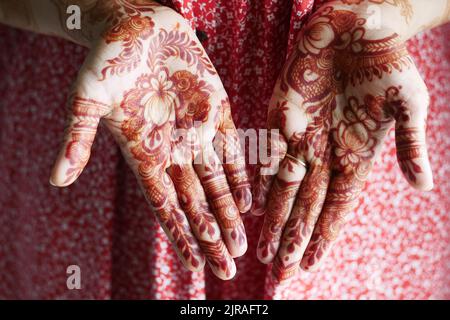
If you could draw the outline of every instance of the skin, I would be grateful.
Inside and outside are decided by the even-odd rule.
[[[90,47],[90,52],[80,71],[69,98],[69,116],[63,144],[51,174],[50,183],[55,186],[67,186],[75,181],[87,164],[98,125],[102,123],[112,132],[157,218],[174,246],[181,261],[190,271],[201,271],[207,261],[215,275],[222,279],[230,279],[235,275],[236,267],[233,258],[243,255],[247,248],[246,236],[240,213],[248,211],[251,204],[251,194],[237,132],[231,117],[229,101],[217,73],[195,35],[183,18],[170,9],[151,1],[76,1],[81,8],[82,29],[70,31],[66,29],[66,7],[75,1],[55,1],[39,1],[39,6],[33,1],[6,1],[1,4],[2,21],[31,30],[57,35]]]
[[[330,251],[350,213],[356,204],[388,132],[391,128],[395,129],[398,162],[405,177],[412,186],[420,190],[431,190],[434,185],[426,148],[425,125],[429,100],[427,89],[406,49],[405,41],[420,31],[446,22],[449,18],[449,1],[430,1],[384,0],[343,0],[326,2],[309,19],[299,35],[296,46],[285,66],[274,90],[268,113],[268,129],[279,129],[281,133],[276,142],[276,155],[267,166],[279,168],[275,174],[257,174],[252,212],[256,215],[265,215],[257,251],[259,260],[264,263],[273,263],[272,272],[275,281],[285,283],[295,276],[299,268],[308,271],[316,271]],[[381,19],[379,28],[372,28],[374,6],[379,10]]]
[[[193,33],[182,19],[172,11],[149,1],[79,1],[83,18],[81,30],[70,31],[65,28],[65,8],[74,1],[49,1],[6,1],[0,2],[0,17],[3,22],[33,31],[57,35],[91,48],[91,52],[82,69],[70,98],[70,119],[64,144],[52,174],[51,183],[60,186],[69,185],[77,178],[87,163],[96,128],[100,121],[111,129],[163,227],[174,244],[182,262],[191,270],[201,270],[206,258],[215,274],[222,279],[232,278],[236,270],[232,257],[244,254],[246,247],[245,233],[238,213],[247,210],[251,199],[242,155],[236,146],[237,136],[231,120],[228,100],[215,71]],[[270,168],[275,168],[276,175],[259,175],[256,180],[254,214],[266,214],[257,254],[264,263],[274,262],[273,273],[277,280],[284,281],[296,274],[299,265],[306,270],[316,270],[329,251],[366,180],[387,131],[395,125],[400,166],[413,186],[426,191],[432,187],[431,170],[426,156],[424,127],[428,98],[425,86],[407,53],[404,42],[416,33],[448,21],[449,1],[437,0],[431,5],[425,0],[340,0],[326,3],[311,19],[299,36],[298,44],[280,77],[270,103],[268,128],[280,129],[281,135],[272,135]],[[373,30],[367,27],[369,5],[380,6],[382,21],[380,28]],[[222,165],[212,147],[213,141],[223,152],[230,161]],[[182,142],[172,134],[175,128],[187,130]],[[226,134],[229,139],[216,139]]]

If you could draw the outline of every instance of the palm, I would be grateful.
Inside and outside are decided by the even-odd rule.
[[[388,34],[366,29],[364,17],[342,7],[324,6],[312,17],[300,36],[297,48],[290,58],[278,83],[271,101],[268,119],[269,127],[280,129],[288,156],[282,160],[277,176],[260,176],[255,195],[255,211],[266,215],[258,249],[258,257],[265,263],[274,261],[273,271],[278,281],[292,277],[300,263],[303,269],[316,269],[327,253],[358,198],[388,130],[395,124],[398,160],[405,175],[412,185],[422,189],[429,189],[432,185],[430,169],[426,156],[424,130],[427,101],[426,88],[411,60],[404,45],[394,33]],[[308,164],[306,169],[301,162]]]
[[[202,270],[206,258],[215,274],[224,279],[231,278],[235,272],[235,266],[232,258],[243,254],[246,249],[245,232],[239,213],[248,210],[251,197],[245,171],[245,164],[239,146],[237,134],[231,118],[228,99],[216,72],[194,34],[181,17],[165,7],[136,2],[128,5],[127,15],[119,14],[112,21],[118,20],[95,44],[79,75],[72,98],[72,116],[64,148],[58,159],[52,178],[53,184],[68,185],[78,177],[88,160],[97,125],[101,119],[112,132],[129,164],[135,173],[146,196],[184,264],[191,270]],[[218,146],[227,157],[223,165],[217,151]],[[227,139],[220,138],[227,135]]]

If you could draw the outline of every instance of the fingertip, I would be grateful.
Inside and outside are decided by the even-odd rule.
[[[50,175],[49,182],[52,186],[59,187],[66,187],[70,185],[78,178],[82,171],[82,169],[77,167],[71,168],[66,162],[68,161],[61,160],[59,157],[54,166]]]
[[[237,189],[233,191],[233,197],[236,203],[238,209],[240,213],[245,213],[249,211],[252,205],[252,199],[251,188],[249,187],[245,187],[243,188]]]
[[[192,259],[188,261],[185,259],[179,254],[179,257],[183,264],[186,269],[193,272],[199,272],[203,271],[206,263],[206,261],[204,257],[197,257]]]
[[[265,212],[264,208],[263,208],[258,205],[254,203],[253,203],[251,208],[250,211],[253,216],[259,217],[264,215],[265,213]]]
[[[65,187],[70,185],[77,179],[68,179],[65,174],[61,174],[59,169],[58,171],[57,166],[56,164],[55,166],[51,173],[49,181],[50,185],[54,186],[55,187]],[[79,176],[79,172],[76,176],[77,177]]]
[[[429,192],[433,190],[434,188],[434,184],[433,179],[422,179],[424,180],[415,181],[411,181],[409,180],[410,185],[417,190],[425,192]]]
[[[248,246],[247,241],[244,242],[238,246],[234,246],[230,249],[229,250],[231,257],[236,258],[243,256],[246,252],[248,248]]]
[[[311,265],[307,262],[305,260],[302,260],[301,264],[300,262],[300,269],[305,272],[312,273],[317,273],[320,267],[320,264],[318,263]]]
[[[260,262],[264,264],[269,264],[273,262],[274,257],[271,255],[266,253],[265,250],[262,250],[258,249],[257,252],[257,257]]]
[[[236,266],[233,260],[232,260],[228,267],[228,268],[226,272],[214,270],[216,269],[212,267],[210,268],[212,269],[214,274],[220,279],[226,281],[233,279],[235,277],[237,270]]]
[[[259,254],[261,253],[257,253],[257,257],[260,262],[267,265],[271,263],[272,263],[273,259],[269,259],[268,257],[264,257]]]
[[[263,203],[262,202],[262,198],[257,191],[258,190],[254,190],[254,193],[252,197],[252,204],[250,210],[251,214],[254,216],[261,216],[265,214],[265,207]]]
[[[421,161],[404,161],[399,164],[401,168],[404,176],[408,182],[413,188],[417,190],[426,192],[431,191],[434,187],[433,177],[430,164],[426,159]]]

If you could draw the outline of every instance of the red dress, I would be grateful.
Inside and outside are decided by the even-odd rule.
[[[249,243],[248,253],[237,261],[238,273],[232,281],[225,282],[217,279],[208,271],[204,273],[191,273],[183,268],[149,208],[111,135],[103,127],[97,136],[90,162],[78,181],[68,188],[59,189],[49,186],[48,177],[63,134],[66,96],[87,51],[83,48],[60,39],[38,35],[0,26],[0,199],[0,298],[66,298],[93,299],[124,298],[191,299],[214,298],[218,299],[279,298],[301,299],[376,298],[450,298],[450,226],[449,222],[450,160],[449,117],[450,49],[447,44],[450,25],[423,34],[410,41],[409,48],[429,88],[432,99],[428,127],[428,143],[436,186],[433,192],[422,193],[412,190],[402,178],[396,160],[392,134],[374,171],[349,224],[319,273],[313,274],[300,273],[290,286],[275,289],[268,276],[267,267],[257,261],[255,250],[262,219],[248,215],[244,217]],[[312,8],[314,0],[175,0],[174,5],[193,25],[208,36],[203,44],[216,67],[229,94],[236,125],[242,129],[264,127],[267,105],[275,80],[285,60],[288,44],[299,30],[306,15]],[[81,290],[68,290],[66,268],[73,263],[81,267]]]

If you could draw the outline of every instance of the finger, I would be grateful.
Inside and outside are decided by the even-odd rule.
[[[168,170],[176,189],[179,201],[184,212],[185,212],[192,230],[214,274],[221,279],[225,280],[230,279],[236,274],[236,267],[234,261],[230,255],[221,237],[220,229],[214,216],[210,211],[205,194],[196,173],[191,165],[183,164],[185,165],[172,165]]]
[[[56,186],[67,186],[74,182],[79,176],[89,160],[91,149],[100,119],[110,112],[110,106],[93,99],[85,98],[80,95],[75,93],[71,99],[68,123],[65,134],[64,140],[51,174],[50,183]]]
[[[300,264],[303,270],[310,271],[314,271],[318,269],[329,253],[340,232],[341,228],[345,224],[348,213],[351,212],[356,204],[371,167],[369,161],[360,163],[354,170],[339,171],[332,176],[322,211],[319,218]]]
[[[244,254],[247,249],[247,241],[244,226],[238,209],[231,194],[229,186],[218,156],[211,147],[203,149],[199,155],[200,159],[196,159],[194,167],[200,180],[212,210],[221,229],[223,239],[232,257],[238,257]]]
[[[251,188],[246,171],[245,156],[242,151],[239,136],[236,130],[231,114],[231,109],[227,98],[221,101],[222,121],[219,127],[219,133],[218,146],[222,156],[223,169],[224,169],[234,200],[238,208],[241,213],[247,212],[250,208],[252,201]]]
[[[233,124],[233,128],[222,129],[222,135],[220,139],[219,146],[223,152],[223,166],[233,198],[238,208],[241,213],[247,212],[250,208],[252,201],[252,197],[250,183],[249,183],[246,171],[245,157],[241,149],[239,136]],[[228,125],[229,128],[232,125]]]
[[[251,210],[252,214],[256,216],[264,215],[265,211],[267,198],[275,176],[279,169],[280,162],[284,157],[287,151],[287,144],[286,139],[275,130],[271,130],[268,134],[267,145],[268,155],[267,159],[268,161],[258,166],[255,178],[253,192],[253,202]],[[260,144],[260,148],[265,148],[264,144]]]
[[[394,115],[396,122],[395,133],[397,152],[397,158],[401,169],[405,177],[410,185],[420,190],[428,191],[433,188],[433,182],[432,173],[426,146],[426,126],[427,110],[429,102],[429,97],[424,83],[421,84],[407,100],[396,97],[399,91],[395,88],[390,88],[391,102],[391,108],[395,111]]]
[[[324,203],[329,181],[329,171],[327,167],[323,165],[314,165],[309,168],[302,182],[295,201],[291,214],[284,230],[279,250],[272,267],[272,275],[277,282],[284,282],[296,275],[301,260],[307,245],[310,239],[316,223]]]
[[[260,236],[257,250],[257,254],[260,261],[264,263],[271,263],[277,252],[284,227],[292,208],[298,189],[306,171],[305,166],[299,162],[287,156],[282,162],[279,170],[270,190],[264,222]]]
[[[152,206],[161,225],[174,247],[176,252],[183,264],[188,270],[195,271],[202,271],[205,263],[205,258],[200,249],[195,237],[192,233],[190,226],[185,214],[181,208],[178,201],[176,191],[173,183],[169,176],[166,172],[158,170],[141,177],[141,183],[146,197]]]

